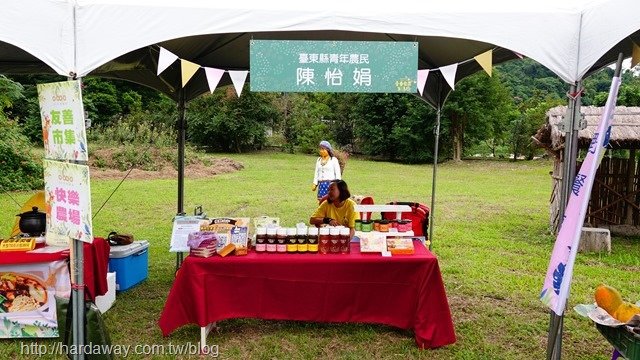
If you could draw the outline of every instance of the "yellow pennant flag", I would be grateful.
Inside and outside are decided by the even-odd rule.
[[[182,86],[183,88],[197,71],[200,67],[200,65],[194,63],[180,58],[181,62]]]
[[[490,76],[492,76],[492,49],[481,54],[474,57],[474,58],[487,73]]]
[[[631,66],[632,68],[639,63],[640,63],[640,48],[634,41],[632,51],[632,55]]]

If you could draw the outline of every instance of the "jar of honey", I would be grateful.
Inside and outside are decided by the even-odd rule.
[[[293,234],[287,233],[286,250],[287,253],[296,253],[298,248],[297,242],[296,229],[294,228],[292,229],[287,229],[289,230],[293,230]]]
[[[380,231],[380,220],[374,220],[373,223],[373,231]]]
[[[308,246],[307,233],[308,231],[306,227],[302,228],[302,227],[297,229],[297,252],[300,253],[307,253],[308,251]]]
[[[267,236],[267,229],[264,227],[258,227],[256,230],[256,249],[255,247],[256,252],[265,252],[266,250]]]
[[[308,234],[307,238],[308,244],[308,248],[307,248],[309,253],[318,253],[319,247],[318,245],[319,241],[318,236],[319,232],[317,227],[310,227],[308,230]]]
[[[277,228],[268,228],[267,231],[267,238],[266,251],[269,253],[275,253],[277,249],[276,245],[277,235]]]
[[[344,254],[348,254],[350,251],[350,234],[351,230],[350,229],[345,227],[340,229],[339,239],[340,253]]]
[[[322,254],[328,254],[330,250],[330,231],[328,227],[323,227],[319,229],[319,253]]]
[[[335,254],[340,253],[340,247],[339,243],[340,239],[340,229],[337,227],[332,227],[330,230],[330,253]]]
[[[287,241],[292,229],[283,228],[279,228],[277,232],[277,238],[276,251],[279,253],[286,253],[287,251]],[[294,237],[295,235],[295,229],[294,231]]]

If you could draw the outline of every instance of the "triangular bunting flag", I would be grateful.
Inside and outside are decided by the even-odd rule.
[[[457,70],[458,64],[459,63],[454,64],[438,68],[443,76],[449,85],[454,91],[455,87],[455,78]]]
[[[425,69],[423,70],[418,70],[417,75],[417,87],[420,94],[422,96],[426,83],[429,72],[429,69]]]
[[[186,87],[185,86],[189,80],[190,80],[200,67],[200,65],[194,63],[180,58],[181,62],[182,83],[182,87]]]
[[[218,85],[220,80],[224,73],[224,70],[215,68],[211,68],[205,67],[205,72],[207,80],[209,85],[210,91],[212,93],[214,92]]]
[[[474,58],[487,73],[490,76],[492,76],[492,49],[481,54],[474,57]]]
[[[639,62],[640,64],[640,48],[635,42],[633,43],[632,54],[631,66],[632,68],[635,67]]]
[[[523,55],[517,52],[513,52],[519,59],[523,59],[524,57]]]
[[[160,46],[160,51],[158,61],[157,75],[159,75],[178,59],[178,57],[174,54],[167,50],[161,47]]]
[[[234,71],[228,70],[229,74],[231,78],[238,97],[240,97],[241,93],[249,71],[245,70],[241,71]]]

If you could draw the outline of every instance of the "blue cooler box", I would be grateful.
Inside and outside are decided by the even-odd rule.
[[[111,246],[110,250],[109,271],[116,272],[116,291],[124,291],[147,279],[148,275],[148,254],[149,242],[145,240],[141,241],[136,241],[129,245],[119,246]]]

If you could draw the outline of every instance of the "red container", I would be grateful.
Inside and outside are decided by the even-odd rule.
[[[407,232],[412,230],[412,221],[408,219],[406,220],[399,220],[398,223],[397,228],[398,232]]]

